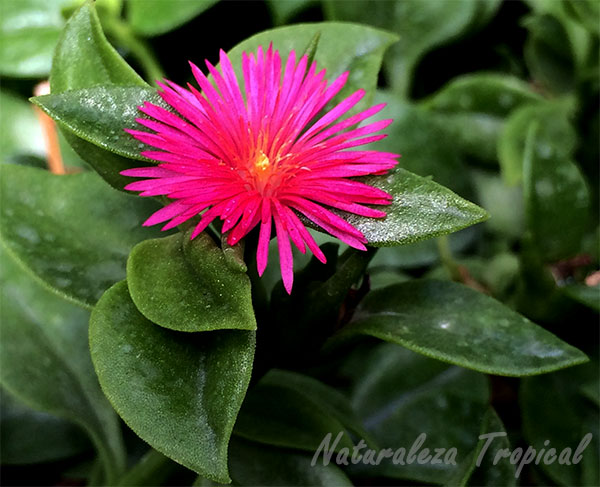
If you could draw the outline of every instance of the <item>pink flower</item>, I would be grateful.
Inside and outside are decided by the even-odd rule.
[[[228,56],[220,51],[221,74],[207,61],[207,67],[214,79],[215,87],[196,65],[189,63],[202,92],[190,85],[185,89],[169,81],[160,85],[160,96],[175,111],[171,111],[147,102],[138,109],[149,117],[135,120],[153,132],[126,130],[135,138],[159,150],[141,152],[143,156],[160,162],[158,166],[125,170],[121,174],[145,179],[126,185],[127,190],[140,191],[141,196],[165,195],[174,201],[152,215],[143,225],[168,222],[163,229],[172,228],[198,215],[203,214],[192,235],[193,239],[217,217],[223,220],[222,232],[228,232],[227,243],[234,245],[256,226],[260,225],[257,258],[258,271],[261,276],[267,263],[272,221],[277,234],[281,272],[285,288],[290,294],[293,281],[293,264],[290,240],[304,254],[306,245],[320,261],[325,262],[324,255],[297,215],[302,215],[350,246],[364,251],[367,241],[361,232],[330,210],[334,209],[374,218],[385,217],[385,212],[364,205],[388,205],[392,198],[386,192],[357,181],[352,177],[373,174],[382,174],[396,165],[399,155],[371,150],[348,150],[381,139],[385,134],[372,135],[390,125],[391,120],[383,120],[356,128],[357,124],[380,111],[384,103],[337,122],[365,96],[365,90],[358,90],[324,114],[320,111],[340,92],[348,77],[347,71],[328,85],[324,70],[316,73],[316,62],[309,67],[306,55],[297,62],[295,52],[291,52],[283,69],[279,53],[270,46],[266,53],[259,47],[256,55],[243,53],[242,65],[245,90],[241,89]]]

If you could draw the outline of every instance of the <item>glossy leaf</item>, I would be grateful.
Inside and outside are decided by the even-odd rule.
[[[161,326],[175,330],[188,332],[227,329],[256,330],[256,325],[252,305],[249,279],[244,273],[233,269],[227,264],[223,251],[217,247],[208,234],[204,233],[190,241],[188,232],[159,239],[147,240],[137,245],[132,251],[127,264],[127,280],[132,299],[143,315],[149,320]]]
[[[94,309],[90,322],[90,347],[95,368],[104,392],[120,415],[134,432],[161,453],[204,476],[220,482],[228,483],[227,458],[227,446],[234,423],[249,383],[254,352],[254,332],[233,330],[199,333],[194,335],[177,333],[155,325],[144,318],[136,308],[129,295],[126,282],[120,282],[107,291]]]
[[[302,486],[306,485],[327,487],[331,486],[348,487],[353,485],[341,469],[331,463],[326,466],[318,462],[314,465],[311,464],[311,457],[284,449],[278,449],[255,443],[238,438],[232,438],[230,450],[230,471],[234,486],[243,486],[256,485],[278,487],[285,485],[295,485]],[[194,486],[213,486],[217,484],[198,478]]]
[[[156,235],[158,231],[141,227],[141,221],[160,206],[155,202],[121,194],[105,185],[93,172],[58,176],[39,169],[4,164],[0,169],[1,206],[0,225],[2,232],[2,242],[12,254],[32,273],[55,292],[84,306],[92,306],[107,288],[124,277],[127,257],[132,247],[138,242]]]
[[[394,34],[361,25],[332,22],[322,22],[311,24],[298,24],[265,31],[248,38],[230,50],[228,54],[240,81],[241,77],[241,66],[242,52],[254,52],[261,44],[265,49],[272,42],[275,49],[279,50],[281,57],[286,60],[290,50],[295,50],[298,60],[316,34],[320,34],[319,43],[314,59],[317,63],[318,69],[327,69],[326,78],[331,81],[344,72],[349,71],[349,77],[344,87],[331,103],[336,103],[359,89],[365,89],[367,94],[347,115],[366,109],[370,105],[374,94],[383,55],[387,48],[399,39]]]
[[[162,104],[156,91],[148,87],[109,85],[104,85],[80,90],[71,90],[66,92],[35,97],[30,100],[60,124],[78,137],[103,149],[131,159],[148,160],[140,156],[140,152],[149,148],[144,144],[139,142],[123,129],[137,129],[141,128],[134,120],[142,115],[137,108],[147,100],[155,104]]]
[[[432,49],[456,37],[468,28],[478,12],[477,1],[471,0],[463,0],[450,2],[436,1],[431,2],[395,0],[382,2],[327,0],[324,5],[328,19],[365,23],[400,34],[400,40],[390,51],[386,59],[386,71],[393,88],[399,95],[406,97],[410,91],[410,83],[414,69],[423,55]]]
[[[384,176],[370,176],[361,178],[362,182],[372,185],[390,193],[394,198],[391,205],[383,208],[387,215],[383,220],[352,215],[343,215],[347,220],[364,234],[371,246],[380,247],[402,245],[450,233],[486,220],[488,216],[486,211],[427,178],[421,177],[399,168]]]
[[[585,180],[577,165],[572,160],[552,154],[548,155],[539,151],[543,143],[543,134],[539,135],[541,127],[534,121],[528,128],[528,137],[525,149],[523,167],[525,209],[527,226],[533,237],[535,247],[541,254],[544,260],[553,261],[572,256],[579,251],[581,240],[588,225],[590,198]]]
[[[0,74],[7,76],[28,77],[46,76],[50,70],[53,50],[58,40],[64,21],[61,16],[61,7],[69,2],[69,0],[23,0],[13,1],[9,0],[2,3],[0,21]]]
[[[55,51],[50,79],[52,94],[107,84],[147,86],[140,76],[122,59],[114,48],[109,44],[104,35],[93,4],[85,2],[72,16],[67,23]],[[140,163],[105,150],[78,137],[66,129],[64,135],[77,154],[87,162],[112,186],[121,190],[130,180],[119,174],[122,170],[141,165]]]
[[[26,406],[2,389],[0,405],[0,443],[2,447],[2,465],[22,465],[60,460],[82,453],[89,449],[91,445],[82,430],[73,423],[49,414],[32,409]]]
[[[376,477],[382,476],[414,480],[427,484],[444,482],[459,469],[458,465],[476,445],[481,422],[488,405],[488,385],[484,375],[457,367],[451,367],[392,344],[380,344],[368,352],[355,356],[357,371],[352,395],[354,408],[362,419],[366,428],[375,438],[381,448],[391,448],[394,452],[400,448],[405,448],[404,465],[385,460],[378,466],[360,464],[355,467],[361,476]],[[427,434],[421,450],[428,447],[433,454],[435,448],[447,449],[439,464],[417,462],[415,458],[409,464],[408,453],[421,433]],[[443,460],[449,448],[456,448],[455,464]]]
[[[502,175],[508,184],[516,184],[522,180],[525,146],[528,128],[531,123],[536,122],[539,126],[534,151],[540,159],[559,159],[570,158],[576,146],[577,136],[569,120],[572,108],[570,99],[558,101],[542,103],[529,106],[524,106],[512,112],[503,129],[498,144],[498,159],[500,163]]]
[[[205,10],[215,4],[219,0],[129,0],[127,7],[127,17],[128,21],[135,33],[145,36],[153,36],[162,34],[174,29],[186,23]]]
[[[88,312],[57,297],[39,286],[3,253],[2,258],[2,316],[0,320],[2,339],[0,343],[0,381],[5,388],[30,407],[76,422],[88,433],[100,455],[109,483],[114,482],[126,465],[118,418],[102,394],[90,360],[87,330]]]
[[[398,344],[433,358],[483,372],[499,375],[518,376],[539,374],[586,362],[587,358],[584,354],[494,299],[457,283],[442,281],[418,280],[391,286],[370,293],[360,305],[352,322],[339,332],[341,336],[365,334]]]
[[[539,467],[556,482],[562,485],[593,485],[600,484],[600,472],[599,465],[600,451],[598,443],[600,418],[598,407],[581,394],[580,388],[590,380],[598,385],[598,362],[591,363],[556,373],[527,379],[523,381],[520,394],[524,436],[527,442],[538,450],[542,448],[555,448],[557,457],[565,447],[571,449],[569,461],[574,460],[573,455],[586,434],[591,433],[594,437],[583,452],[579,462],[570,464],[561,464],[556,460],[550,464],[540,462]],[[548,441],[548,445],[543,444]]]

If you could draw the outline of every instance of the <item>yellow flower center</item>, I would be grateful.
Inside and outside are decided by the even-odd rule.
[[[255,168],[258,174],[264,173],[269,167],[270,165],[270,161],[268,157],[261,151],[260,151],[258,156],[255,162]]]

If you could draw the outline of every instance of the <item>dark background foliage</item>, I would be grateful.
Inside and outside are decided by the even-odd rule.
[[[105,1],[96,6],[102,27],[117,51],[148,81],[161,72],[180,84],[191,80],[187,60],[218,62],[218,49],[228,51],[254,34],[274,27],[307,22],[352,21],[391,31],[401,38],[385,55],[373,99],[389,103],[385,115],[396,119],[380,148],[402,153],[401,167],[446,186],[489,212],[490,220],[446,236],[379,250],[360,258],[319,237],[331,263],[320,267],[298,255],[294,295],[285,296],[273,263],[259,285],[250,256],[256,236],[249,236],[246,255],[250,278],[235,302],[247,322],[250,280],[258,330],[253,376],[236,423],[229,451],[229,474],[237,485],[600,485],[598,348],[599,158],[599,6],[595,0],[220,1],[157,31],[150,11],[133,20],[133,2]],[[191,470],[161,455],[137,436],[181,463],[213,451],[198,439],[168,453],[145,427],[193,431],[195,418],[212,418],[210,408],[234,419],[245,392],[234,389],[228,375],[247,366],[249,349],[239,335],[225,335],[200,349],[216,364],[235,354],[228,367],[210,369],[216,385],[222,376],[231,399],[224,408],[217,402],[189,413],[198,393],[188,385],[187,358],[199,352],[194,341],[152,324],[156,310],[144,298],[145,271],[164,274],[148,240],[137,246],[126,273],[130,289],[119,283],[104,295],[92,318],[93,360],[109,403],[98,386],[87,343],[88,311],[107,288],[125,276],[125,261],[132,246],[158,234],[137,228],[154,204],[112,192],[60,136],[62,153],[68,168],[84,171],[77,183],[49,181],[44,171],[32,178],[29,167],[45,168],[43,139],[35,116],[27,101],[39,81],[49,76],[52,50],[67,18],[81,2],[6,0],[0,6],[0,160],[17,167],[2,174],[2,484],[7,485],[80,485],[107,482],[106,475],[119,479],[120,485],[211,485]],[[429,448],[456,446],[460,452],[458,468],[435,468],[430,465],[312,468],[309,459],[326,432],[338,430],[381,447],[409,447],[421,431],[427,433]],[[157,359],[169,366],[158,371],[182,414],[153,425],[153,411],[109,392],[129,382],[127,355],[115,353],[109,340],[137,327],[150,326],[139,362],[142,376],[150,374]],[[517,479],[514,466],[506,461],[474,468],[480,432],[505,430],[509,436],[498,447],[543,447],[546,439],[558,450],[575,446],[588,431],[595,435],[579,465],[527,465]],[[59,207],[77,223],[57,241],[39,241],[20,223],[29,222],[42,235],[53,235],[52,209]],[[97,252],[107,264],[92,280],[65,267],[72,256],[92,262]],[[438,324],[457,323],[460,331],[446,339]],[[76,219],[81,207],[97,218],[92,225]],[[179,237],[162,240],[161,254],[169,252]],[[120,307],[126,318],[113,319],[109,309]],[[538,363],[540,343],[550,352]],[[552,352],[566,355],[563,362],[553,361]],[[226,265],[214,254],[214,267]]]

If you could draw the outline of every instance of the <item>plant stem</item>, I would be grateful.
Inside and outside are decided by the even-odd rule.
[[[164,78],[164,73],[158,61],[152,51],[144,41],[140,39],[134,34],[129,25],[117,18],[111,18],[106,24],[105,28],[110,36],[114,38],[116,42],[129,50],[131,54],[140,65],[144,71],[144,78],[151,83]]]
[[[452,280],[458,282],[462,282],[462,275],[459,264],[455,260],[452,254],[449,244],[449,240],[447,236],[442,236],[436,239],[441,262],[448,272]]]

